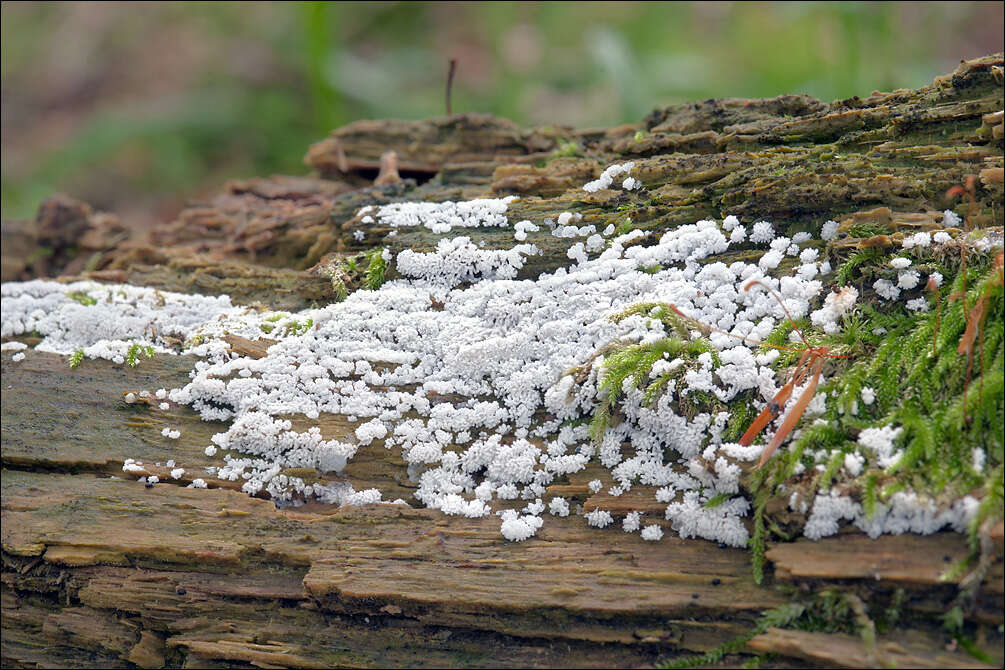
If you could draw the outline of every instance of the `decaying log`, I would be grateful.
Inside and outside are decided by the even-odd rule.
[[[462,519],[399,504],[344,509],[315,503],[283,510],[203,471],[217,462],[202,451],[223,424],[202,421],[188,408],[123,400],[130,390],[182,386],[192,365],[186,356],[157,356],[132,369],[101,361],[70,371],[63,357],[30,350],[17,365],[3,355],[2,436],[3,665],[13,667],[104,667],[639,666],[710,650],[750,632],[761,612],[829,589],[875,603],[895,600],[898,618],[873,641],[840,633],[765,629],[726,661],[739,664],[749,654],[768,654],[778,665],[937,667],[974,667],[980,663],[957,647],[940,620],[958,596],[960,578],[947,570],[971,553],[963,534],[868,537],[856,534],[772,545],[768,550],[769,579],[755,585],[748,552],[698,540],[643,541],[636,534],[589,529],[577,518],[552,518],[531,543],[509,543],[499,535],[498,518]],[[893,243],[912,231],[940,229],[947,188],[979,174],[976,225],[1002,227],[1002,58],[1000,54],[968,62],[928,87],[825,103],[801,95],[759,100],[713,100],[658,109],[642,122],[611,129],[526,128],[484,115],[456,115],[423,122],[363,121],[341,128],[310,148],[305,160],[317,175],[234,181],[208,202],[192,203],[173,221],[143,237],[70,197],[56,196],[42,204],[36,221],[3,223],[3,281],[49,276],[117,281],[177,291],[231,296],[235,303],[293,310],[334,300],[333,281],[317,269],[378,248],[432,250],[438,238],[423,228],[388,231],[356,214],[363,205],[519,195],[507,215],[512,221],[577,210],[604,225],[629,219],[642,230],[657,231],[723,214],[774,221],[786,235],[802,229],[817,233],[828,217],[842,221],[843,245]],[[965,618],[977,646],[1002,664],[1003,585],[1001,524],[991,533],[994,556]],[[387,499],[409,499],[416,488],[399,453],[363,446],[341,475],[357,489],[378,487]],[[654,500],[644,486],[617,498],[593,492],[587,483],[601,472],[591,469],[557,480],[547,491],[589,509],[636,510]],[[613,162],[633,159],[646,191],[585,193],[581,187]],[[543,252],[529,259],[519,276],[531,278],[562,265],[571,242],[543,232],[527,235]],[[512,246],[512,230],[473,229],[470,237],[488,249]],[[348,436],[356,426],[348,418],[325,416],[319,420],[326,439]],[[399,178],[374,186],[383,154],[396,151]],[[247,356],[263,355],[269,343],[230,336],[229,346]],[[863,222],[885,230],[885,242],[854,237]],[[166,446],[159,432],[170,425],[183,435]],[[142,459],[142,470],[123,473],[125,458]],[[133,480],[151,474],[163,482],[146,488]],[[174,480],[168,459],[184,465],[185,473]],[[355,289],[362,277],[347,275],[345,288]],[[184,488],[200,477],[209,490]]]

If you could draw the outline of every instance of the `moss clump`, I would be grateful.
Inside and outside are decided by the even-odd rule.
[[[313,319],[307,318],[302,322],[292,319],[284,323],[283,326],[285,334],[292,335],[301,335],[307,332],[314,324]]]
[[[562,141],[549,157],[549,161],[557,158],[570,157],[579,157],[583,156],[582,149],[576,141]]]
[[[386,275],[388,264],[383,255],[383,249],[376,248],[367,252],[366,256],[368,260],[363,285],[366,289],[373,290],[377,290],[383,285],[386,280]]]
[[[1003,400],[1005,323],[1001,270],[988,257],[972,253],[965,273],[948,258],[922,257],[914,267],[954,277],[930,300],[935,308],[926,313],[910,313],[897,303],[874,307],[867,302],[847,320],[843,332],[823,338],[824,343],[854,350],[854,358],[837,366],[837,374],[817,392],[829,392],[836,401],[829,402],[821,424],[809,427],[770,462],[762,475],[751,479],[750,487],[755,493],[755,539],[764,528],[763,511],[767,501],[785,482],[789,494],[797,466],[823,465],[823,470],[795,484],[807,495],[833,486],[860,501],[868,518],[897,491],[912,491],[943,506],[969,493],[982,499],[970,529],[971,544],[976,553],[978,528],[989,519],[998,520],[1003,516],[1002,483],[1005,407]],[[901,430],[895,444],[899,454],[892,463],[879,463],[876,455],[856,441],[861,430],[890,426]],[[886,273],[886,257],[873,250],[854,253],[837,274],[869,286],[866,279]],[[986,313],[982,328],[975,328],[972,363],[961,345],[977,302],[982,300]],[[856,454],[867,461],[857,477],[841,471],[846,454]],[[868,404],[863,400],[864,388],[875,398]]]
[[[146,356],[148,358],[153,357],[155,352],[152,346],[134,343],[129,348],[125,357],[125,363],[130,367],[136,367],[139,363],[140,355]]]
[[[610,424],[611,417],[624,391],[624,384],[628,379],[637,388],[645,390],[644,403],[648,405],[658,398],[668,386],[670,381],[682,379],[688,370],[693,369],[694,365],[684,364],[669,372],[665,372],[646,384],[654,364],[660,360],[671,360],[682,358],[690,363],[701,354],[708,353],[717,364],[717,351],[705,340],[687,341],[677,336],[670,336],[648,344],[622,345],[615,348],[606,356],[602,365],[599,387],[604,396],[590,424],[590,435],[598,441]],[[683,414],[691,419],[708,404],[721,404],[711,396],[702,393],[680,394],[676,395],[675,401]]]
[[[861,638],[868,652],[875,652],[877,630],[884,632],[890,629],[900,617],[900,609],[906,596],[902,589],[896,589],[892,594],[866,602],[853,593],[834,589],[829,589],[809,596],[793,591],[793,601],[789,603],[762,613],[750,631],[712,650],[697,656],[680,657],[655,667],[664,669],[698,667],[718,664],[728,654],[742,653],[747,643],[756,636],[764,633],[770,628],[857,635]],[[750,662],[755,667],[763,657],[754,657]]]
[[[278,314],[267,318],[265,323],[260,324],[259,328],[263,333],[270,334],[274,333],[278,336],[291,335],[301,335],[307,332],[314,324],[313,319],[309,318],[302,322],[295,319],[288,319],[281,323],[277,323],[287,315],[282,314]]]
[[[623,221],[618,224],[615,230],[614,238],[624,235],[638,228],[633,222],[630,217],[626,217]]]
[[[198,347],[205,343],[206,339],[206,336],[199,334],[201,335],[194,335],[186,339],[182,345],[182,349],[185,350],[192,348]]]
[[[97,304],[97,300],[81,291],[74,291],[67,294],[67,297],[85,306],[92,306]]]

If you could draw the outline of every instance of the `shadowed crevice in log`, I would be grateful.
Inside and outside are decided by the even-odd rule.
[[[440,171],[413,169],[399,169],[398,173],[403,180],[411,179],[418,185],[424,185],[435,177]],[[354,169],[353,173],[365,181],[372,182],[377,179],[380,172],[380,165],[373,167],[359,167]]]

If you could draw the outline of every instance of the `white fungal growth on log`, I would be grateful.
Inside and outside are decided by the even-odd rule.
[[[484,249],[465,236],[441,239],[433,252],[384,252],[402,278],[336,303],[287,317],[316,327],[297,332],[268,328],[274,342],[260,359],[231,352],[225,334],[260,340],[272,314],[233,305],[227,296],[185,295],[135,286],[39,281],[2,284],[2,337],[40,334],[39,351],[120,361],[136,343],[170,355],[179,339],[194,358],[190,382],[178,388],[157,390],[156,400],[188,406],[206,420],[230,423],[205,446],[207,456],[221,456],[216,478],[242,482],[243,491],[286,503],[310,497],[337,505],[384,503],[379,490],[356,491],[348,484],[309,483],[282,473],[287,468],[314,468],[321,474],[342,471],[360,449],[391,449],[401,454],[417,487],[414,499],[446,514],[473,517],[500,514],[500,534],[510,542],[531,540],[544,524],[543,512],[562,517],[582,512],[546,492],[550,483],[599,462],[610,496],[632,491],[633,485],[656,487],[656,500],[666,505],[664,518],[644,527],[637,512],[621,519],[622,529],[656,542],[669,533],[743,547],[749,539],[743,520],[751,505],[739,492],[739,467],[731,462],[757,460],[762,447],[722,442],[728,412],[684,414],[669,398],[704,393],[725,404],[744,391],[755,391],[759,410],[784,384],[771,366],[779,352],[757,353],[757,345],[791,314],[831,334],[855,307],[859,292],[850,286],[824,296],[820,276],[831,272],[806,233],[777,238],[772,223],[706,220],[668,230],[657,239],[638,229],[616,238],[610,225],[601,234],[579,214],[562,212],[552,235],[578,239],[565,266],[532,279],[515,278],[538,247],[522,242],[540,227],[526,220],[516,224],[512,249]],[[614,342],[653,343],[671,335],[660,319],[638,314],[613,322],[609,316],[644,302],[671,303],[690,318],[716,328],[707,338],[718,354],[657,361],[652,376],[669,375],[668,392],[650,401],[627,379],[618,410],[623,418],[594,441],[582,421],[598,408],[601,361],[593,353]],[[964,527],[976,509],[970,498],[933,512],[930,503],[900,492],[868,520],[850,499],[821,493],[812,504],[807,537],[836,534],[839,521],[848,519],[871,534]],[[458,228],[509,227],[506,211],[514,197],[442,203],[407,202],[360,209],[358,214],[390,228],[422,227],[441,235]],[[862,430],[858,452],[842,462],[854,474],[870,459],[885,468],[899,460],[899,426]],[[872,286],[887,301],[918,289],[920,276],[905,256]],[[322,414],[348,416],[356,426],[343,440],[325,439],[317,427],[297,432],[288,417],[317,421]],[[630,191],[640,186],[629,163],[611,166],[582,189],[593,193],[617,183]],[[749,262],[709,262],[716,254],[751,243],[771,246]],[[596,508],[583,517],[600,529],[615,522],[612,513]],[[942,242],[916,234],[904,252]],[[754,279],[779,294],[784,310],[769,292],[743,290]],[[128,458],[122,469],[129,474],[146,472],[142,464]],[[565,373],[589,362],[588,373],[582,382]],[[787,257],[799,257],[792,273],[777,272]],[[517,499],[524,512],[493,510]],[[820,394],[809,412],[822,411],[827,394]],[[823,238],[836,236],[837,224],[826,223]],[[597,478],[588,489],[597,496],[605,485]],[[178,440],[180,431],[165,426],[163,436]],[[26,347],[9,341],[1,349],[19,352]],[[874,392],[864,387],[861,400],[868,406]],[[187,486],[205,489],[206,481],[197,477]],[[86,305],[70,296],[87,295]]]

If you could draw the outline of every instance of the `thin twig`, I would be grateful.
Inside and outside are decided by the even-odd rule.
[[[456,58],[451,58],[449,62],[449,67],[446,86],[446,95],[445,99],[446,103],[446,113],[449,117],[452,113],[451,100],[452,86],[457,64]]]

